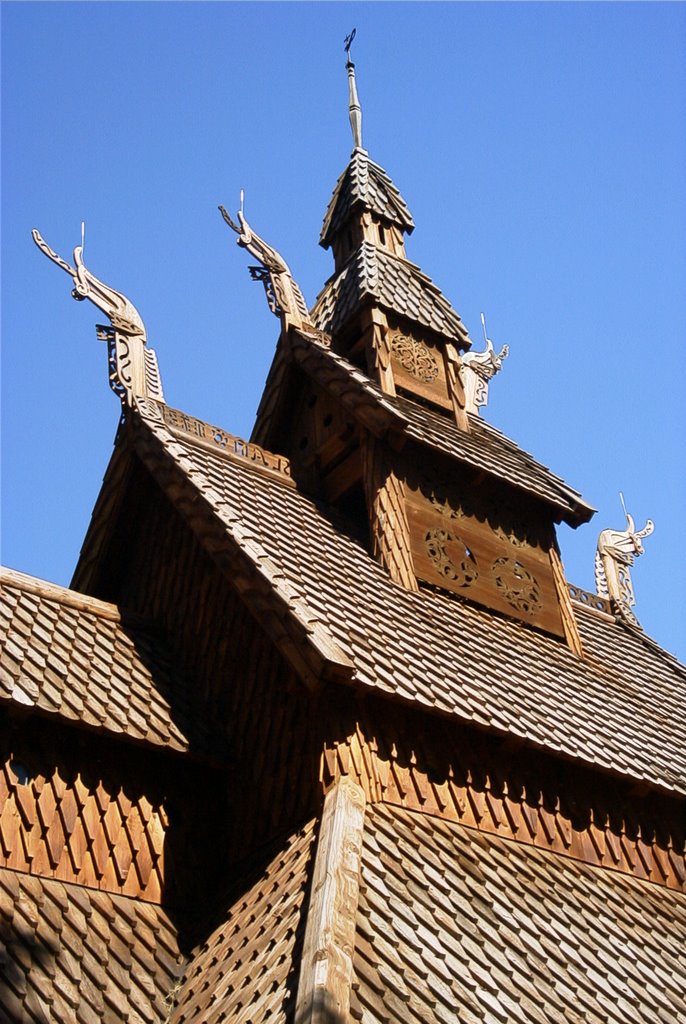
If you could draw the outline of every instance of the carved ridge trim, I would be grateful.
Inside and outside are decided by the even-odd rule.
[[[590,592],[568,582],[567,586],[570,598],[573,602],[593,611],[601,613],[608,618],[614,621],[615,617],[612,613],[610,601],[606,598],[596,593]]]
[[[260,446],[229,433],[161,403],[156,403],[156,407],[161,414],[161,418],[165,425],[174,435],[183,439],[191,438],[194,442],[203,444],[218,454],[238,458],[259,469],[271,471],[292,484],[290,462],[287,457],[270,452]]]

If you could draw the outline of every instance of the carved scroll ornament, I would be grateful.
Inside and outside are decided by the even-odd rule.
[[[37,230],[33,228],[32,236],[37,247],[53,262],[67,273],[75,281],[71,295],[78,301],[89,300],[109,318],[111,326],[97,326],[97,337],[107,342],[110,386],[125,404],[132,404],[133,397],[153,398],[159,401],[164,401],[157,360],[154,350],[147,348],[145,327],[142,318],[131,302],[122,294],[103,283],[88,270],[83,261],[83,246],[77,246],[73,252],[74,268],[49,247]]]
[[[642,530],[637,531],[632,516],[626,512],[627,526],[626,531],[604,530],[599,535],[595,560],[595,580],[598,594],[615,602],[620,613],[633,622],[637,621],[632,610],[636,602],[629,569],[633,565],[634,559],[645,552],[641,540],[653,533],[654,523],[649,519]]]
[[[224,220],[238,236],[237,244],[246,249],[259,261],[260,266],[249,268],[252,278],[263,283],[269,307],[272,312],[294,326],[298,327],[309,323],[309,312],[305,300],[299,287],[295,281],[288,266],[279,253],[259,236],[252,231],[241,210],[237,213],[238,223],[234,222],[224,207],[220,204],[219,209]]]
[[[401,333],[395,333],[391,340],[391,350],[402,367],[419,380],[429,384],[433,383],[439,375],[438,365],[434,356],[424,343]]]

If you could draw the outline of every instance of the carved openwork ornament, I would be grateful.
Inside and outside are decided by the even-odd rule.
[[[396,333],[391,340],[391,346],[392,352],[402,367],[419,380],[429,383],[435,381],[439,374],[439,368],[435,357],[424,343],[401,333]]]
[[[493,562],[492,571],[496,586],[508,603],[519,612],[529,615],[533,615],[541,609],[540,588],[535,577],[525,568],[521,562],[510,557],[500,557]]]
[[[640,540],[654,533],[654,523],[649,518],[642,530],[636,530],[633,517],[625,511],[627,526],[626,531],[605,530],[600,533],[595,558],[595,574],[596,588],[599,595],[614,601],[621,614],[630,621],[636,624],[637,620],[632,610],[636,603],[630,572],[634,559],[645,552]]]
[[[456,586],[463,588],[468,588],[477,580],[479,573],[474,555],[457,534],[441,529],[432,529],[426,532],[425,539],[426,552],[435,569],[444,577],[452,582]]]

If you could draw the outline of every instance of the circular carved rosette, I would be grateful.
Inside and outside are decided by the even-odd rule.
[[[438,365],[433,355],[424,343],[403,334],[397,334],[392,338],[391,345],[392,351],[404,369],[420,380],[429,383],[433,382],[437,377],[439,372]]]
[[[492,570],[496,586],[506,600],[513,608],[522,613],[532,615],[536,613],[541,607],[539,584],[533,575],[517,559],[506,557],[500,557],[493,564]]]
[[[470,550],[456,534],[443,529],[430,529],[425,535],[425,546],[427,554],[432,564],[439,574],[451,582],[455,586],[466,589],[474,583],[478,577],[478,570],[476,560]]]

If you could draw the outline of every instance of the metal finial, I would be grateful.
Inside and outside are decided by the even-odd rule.
[[[353,28],[350,34],[345,38],[344,47],[347,57],[347,62],[351,62],[350,52],[351,46],[356,34],[356,28]]]
[[[350,57],[350,49],[356,34],[356,29],[353,29],[351,33],[345,38],[346,68],[348,73],[349,95],[349,116],[355,148],[362,148],[362,113],[357,91],[355,73],[355,66]]]

